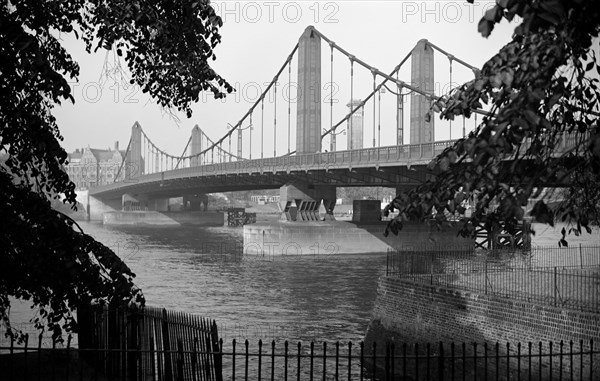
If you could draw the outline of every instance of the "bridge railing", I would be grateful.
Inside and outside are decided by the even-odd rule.
[[[249,160],[245,160],[190,166],[177,169],[144,175],[134,179],[126,179],[123,183],[137,183],[141,182],[148,183],[175,179],[185,177],[205,176],[223,174],[257,173],[283,171],[290,172],[300,170],[334,169],[338,168],[393,164],[404,161],[409,162],[415,162],[429,160],[441,153],[444,149],[453,145],[456,141],[450,140],[423,144],[395,146],[318,153]],[[122,183],[115,183],[108,186],[103,186],[104,190],[112,189],[120,187]]]
[[[137,178],[127,179],[120,183],[116,183],[100,187],[98,191],[102,192],[120,188],[123,184],[140,183],[151,183],[190,177],[198,177],[215,175],[244,174],[271,172],[285,172],[352,168],[406,164],[425,163],[456,143],[455,139],[430,143],[372,148],[329,152],[325,152],[249,160],[244,160],[209,164],[187,167],[145,175]],[[561,139],[558,152],[563,153],[571,150],[577,146],[577,141],[583,137],[572,134],[568,134]],[[527,143],[521,147],[523,154],[528,147]]]

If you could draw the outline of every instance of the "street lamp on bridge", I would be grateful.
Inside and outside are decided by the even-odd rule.
[[[330,134],[331,135],[330,142],[330,152],[335,152],[336,150],[336,136],[341,134],[346,135],[346,129],[344,129],[339,132],[336,133],[335,130],[331,131]],[[322,129],[323,134],[324,133],[328,130],[325,129]]]

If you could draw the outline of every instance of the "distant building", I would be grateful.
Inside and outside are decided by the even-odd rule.
[[[250,197],[252,201],[260,205],[263,205],[269,203],[279,202],[281,196],[277,195],[253,195]]]
[[[362,107],[354,113],[348,120],[347,135],[347,149],[363,149],[363,138],[364,116],[364,107]],[[346,106],[350,108],[349,112],[361,104],[361,99],[355,99],[350,101]]]
[[[65,168],[70,178],[76,185],[77,189],[87,189],[115,182],[115,177],[119,174],[117,181],[125,179],[125,170],[124,168],[118,173],[124,158],[127,151],[119,150],[118,142],[115,142],[114,149],[96,149],[88,147],[76,151],[68,155],[68,163]]]

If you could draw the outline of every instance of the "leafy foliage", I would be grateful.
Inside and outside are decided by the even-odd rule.
[[[476,130],[434,159],[429,167],[441,173],[435,180],[427,182],[410,192],[398,195],[384,212],[399,210],[399,216],[390,222],[386,230],[397,233],[405,219],[427,219],[434,214],[437,225],[446,224],[445,212],[463,212],[462,202],[468,197],[474,198],[476,208],[461,233],[473,236],[477,225],[481,223],[502,225],[511,229],[522,220],[528,200],[540,196],[543,187],[562,186],[568,189],[565,200],[553,211],[541,197],[531,212],[536,221],[551,224],[558,218],[568,223],[571,231],[577,234],[599,220],[598,190],[600,167],[600,133],[598,123],[600,95],[598,90],[600,67],[592,47],[593,38],[598,38],[600,23],[600,2],[573,0],[498,0],[496,5],[485,14],[477,28],[484,37],[489,36],[495,25],[503,19],[510,21],[518,16],[523,20],[516,28],[512,39],[493,57],[486,62],[475,78],[433,104],[432,109],[441,113],[441,117],[451,120],[460,115],[470,116],[474,111],[483,107],[489,110]],[[565,244],[566,229],[559,244]]]
[[[112,49],[126,61],[132,76],[132,82],[137,84],[163,107],[174,108],[191,115],[190,104],[198,100],[200,91],[210,91],[218,99],[233,88],[211,68],[207,61],[215,58],[214,49],[221,39],[218,29],[223,23],[206,0],[173,2],[169,0],[145,1],[94,0],[42,1],[7,1],[0,7],[0,154],[6,156],[0,168],[0,295],[0,317],[11,332],[9,317],[10,296],[32,300],[40,309],[39,327],[46,324],[58,339],[62,329],[74,329],[72,310],[80,303],[95,301],[114,303],[129,301],[143,303],[143,296],[133,283],[134,274],[111,250],[76,228],[75,223],[63,214],[51,208],[50,199],[60,199],[75,208],[75,187],[64,170],[67,154],[59,143],[63,140],[51,111],[54,106],[64,100],[74,101],[66,78],[78,78],[79,66],[61,44],[60,34],[72,34],[84,41],[87,50]]]

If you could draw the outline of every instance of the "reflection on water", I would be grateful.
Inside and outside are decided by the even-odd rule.
[[[148,304],[197,314],[216,319],[225,338],[263,338],[305,340],[359,340],[363,337],[375,299],[378,277],[385,272],[386,254],[318,256],[292,256],[263,259],[255,256],[242,256],[242,230],[238,228],[174,227],[107,227],[96,224],[84,224],[83,229],[120,254],[137,275],[136,282],[144,291]]]
[[[384,274],[386,269],[386,254],[297,256],[266,258],[242,255],[242,229],[222,227],[110,227],[92,223],[81,223],[84,230],[117,252],[129,265],[137,275],[136,282],[143,290],[149,305],[193,313],[215,319],[225,340],[249,338],[253,343],[259,339],[322,340],[356,341],[363,338],[371,313],[376,295],[378,277]],[[543,225],[533,225],[537,235],[533,239],[533,245],[557,246],[562,226],[553,229]],[[596,229],[593,235],[584,234],[580,237],[569,236],[569,245],[600,245],[600,236]],[[22,310],[30,311],[27,304]]]
[[[120,254],[137,274],[136,282],[144,291],[149,304],[194,313],[216,319],[225,338],[263,338],[303,340],[315,339],[340,340],[358,340],[362,338],[369,320],[376,295],[377,279],[385,272],[386,254],[298,256],[267,258],[242,255],[242,229],[222,227],[108,227],[96,224],[85,224],[84,229]],[[557,245],[561,227],[555,228],[534,224],[535,235],[533,245]],[[598,231],[591,235],[568,238],[571,245],[600,243]]]

